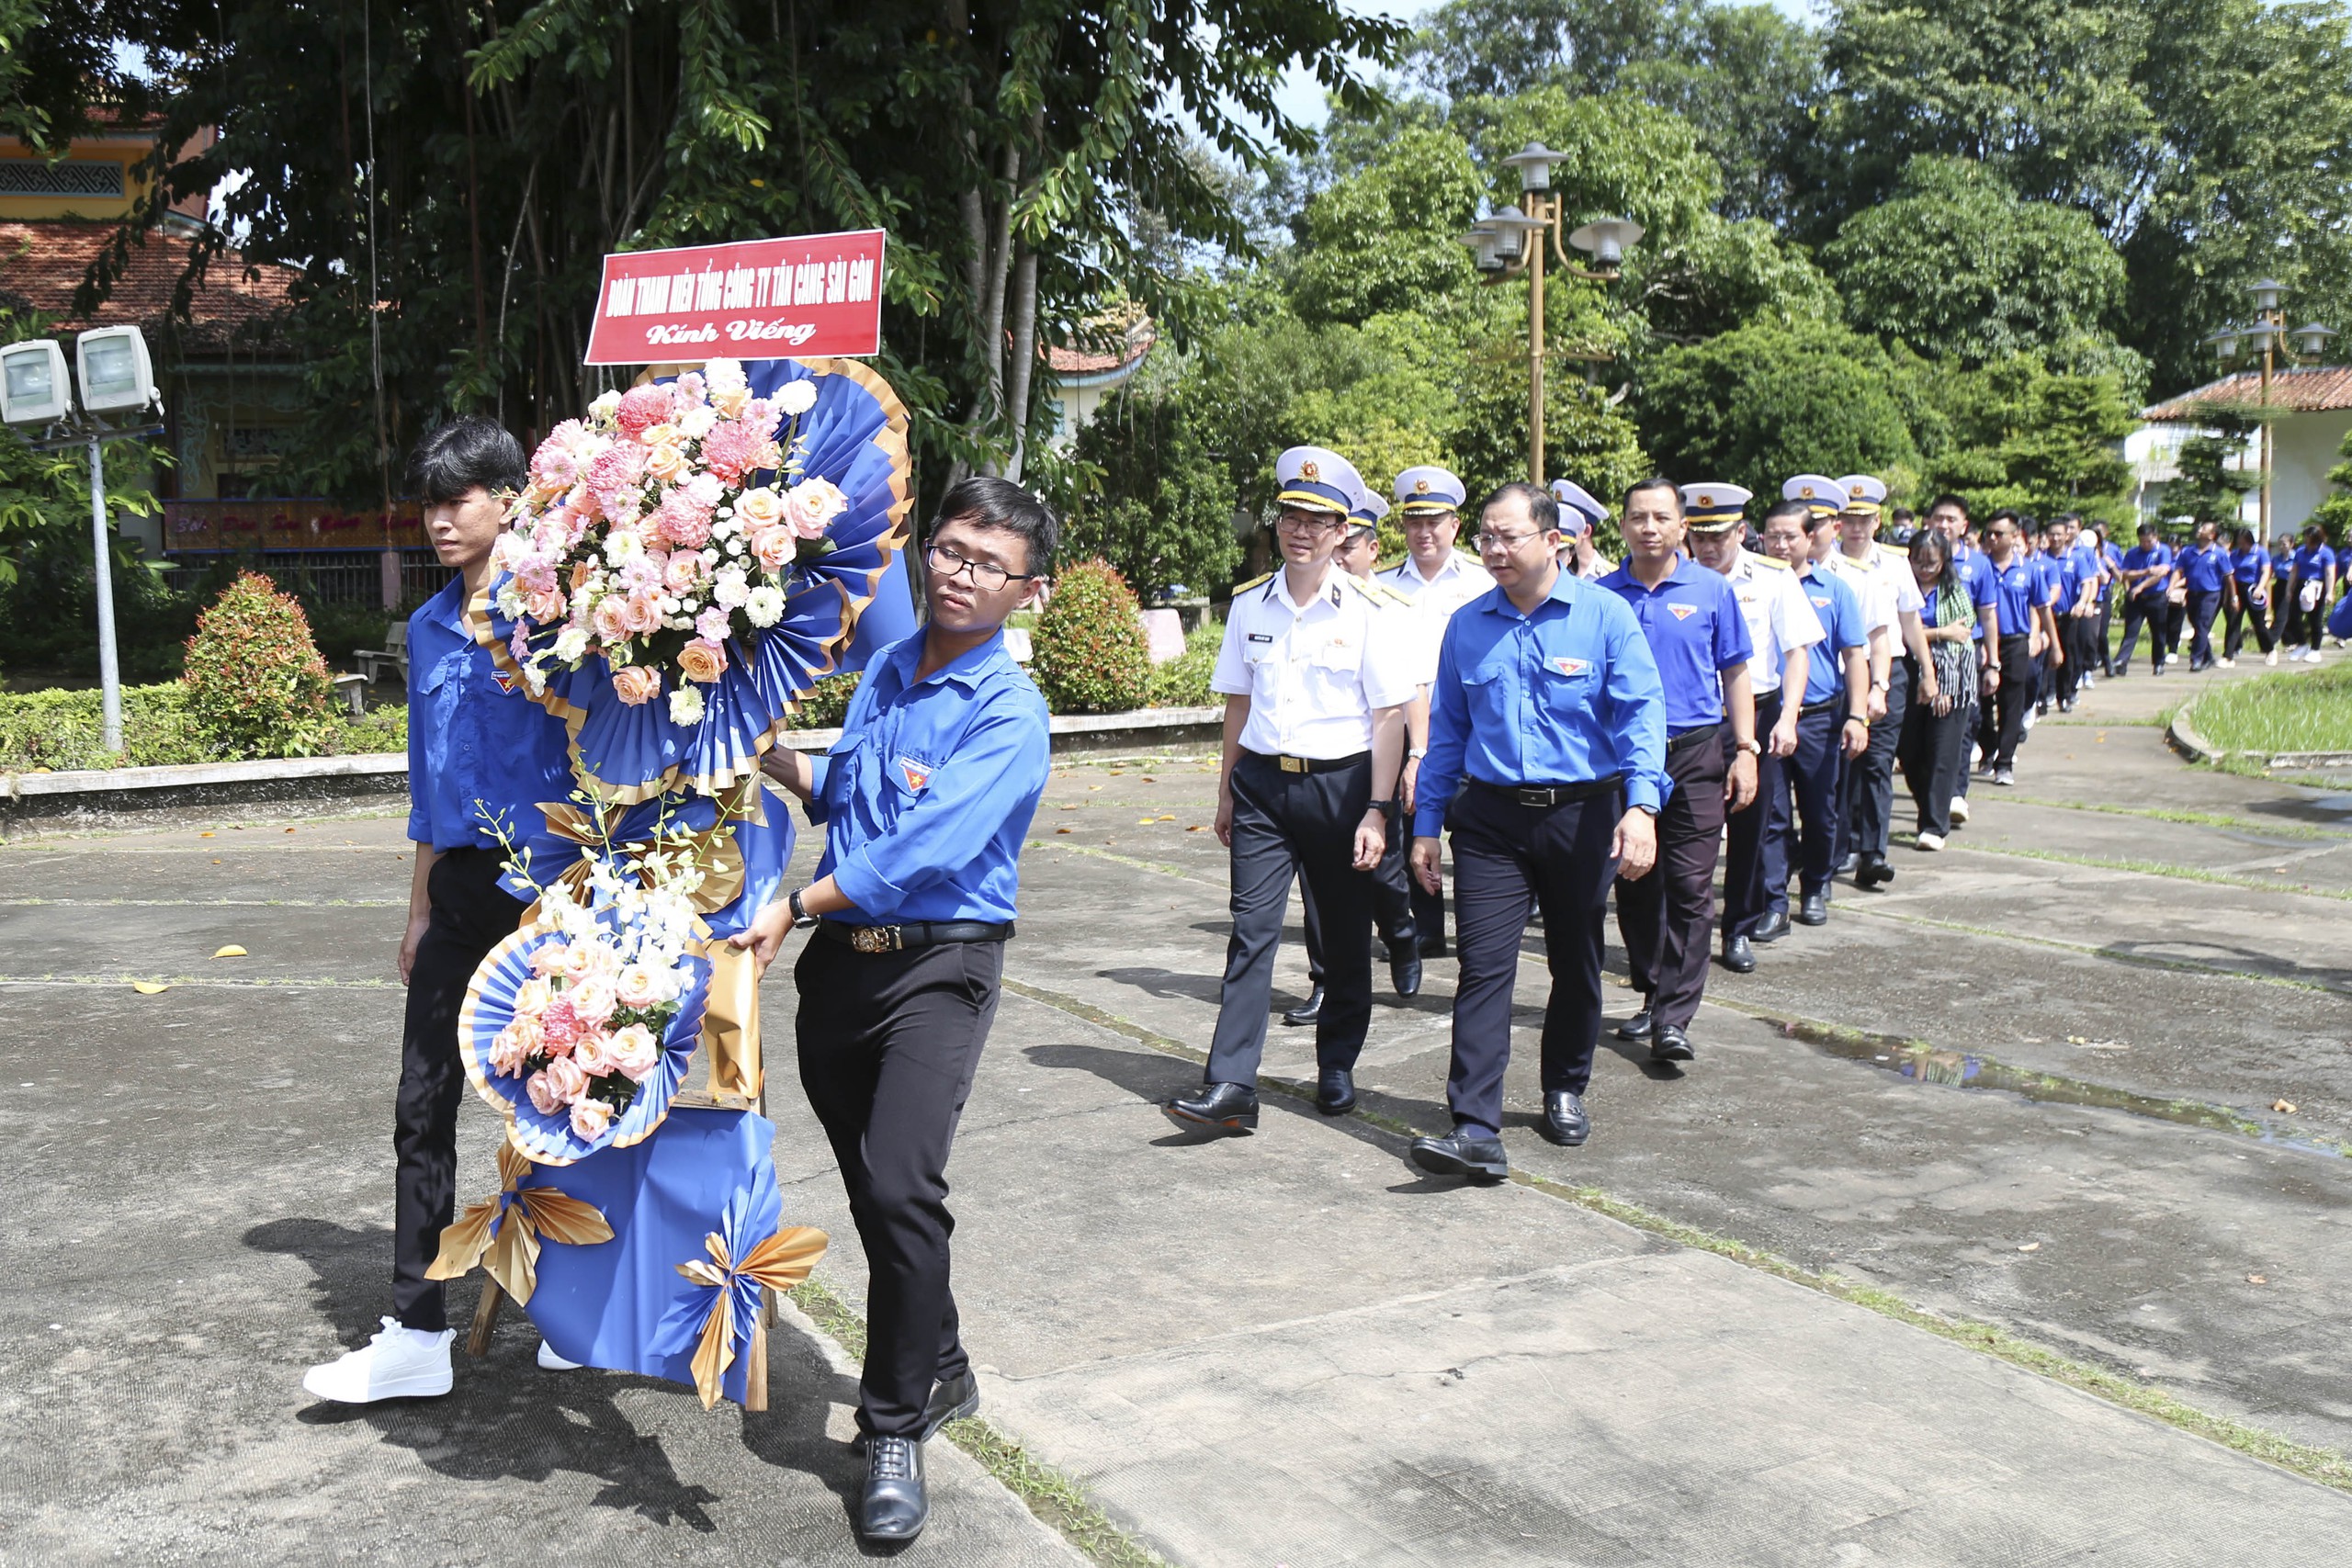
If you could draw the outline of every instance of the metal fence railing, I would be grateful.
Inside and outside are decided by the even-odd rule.
[[[253,552],[203,552],[173,555],[163,575],[166,585],[179,591],[197,587],[226,563],[245,566],[270,575],[281,589],[311,603],[343,605],[379,605],[382,601],[382,578],[379,551],[365,550],[267,551]],[[439,591],[456,574],[439,563],[431,549],[401,549],[400,554],[400,603],[415,604]]]

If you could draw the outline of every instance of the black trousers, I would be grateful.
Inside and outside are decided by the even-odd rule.
[[[1382,859],[1371,874],[1374,925],[1392,960],[1417,948],[1418,886],[1411,884],[1408,864],[1411,825],[1406,818],[1400,802],[1386,813],[1386,838]],[[1320,920],[1311,882],[1301,883],[1303,926],[1311,982],[1319,987],[1325,981]]]
[[[2301,609],[2301,581],[2298,580],[2287,588],[2285,618],[2279,641],[2290,647],[2305,642],[2313,653],[2321,650],[2329,605],[2324,601],[2308,612]]]
[[[2261,652],[2267,655],[2272,650],[2275,638],[2269,617],[2269,605],[2250,602],[2242,587],[2231,599],[2225,609],[2225,626],[2224,657],[2234,660],[2243,645],[2245,626],[2250,624]]]
[[[1967,750],[1977,715],[1973,693],[1954,694],[1954,705],[1949,713],[1939,716],[1918,695],[1917,669],[1906,660],[1902,677],[1911,692],[1897,754],[1917,814],[1917,831],[1948,838],[1951,830],[1951,805],[1966,776]]]
[[[2090,669],[2097,656],[2091,646],[2092,618],[2062,612],[2055,617],[2065,661],[2058,667],[2056,678],[2057,696],[2062,703],[2072,703],[2078,696],[2083,674]]]
[[[1727,813],[1721,935],[1725,942],[1736,936],[1752,936],[1770,908],[1770,824],[1776,812],[1785,820],[1789,784],[1781,760],[1767,751],[1758,757],[1758,794],[1747,809]],[[1782,716],[1781,692],[1777,690],[1755,697],[1755,735],[1763,741]],[[1786,862],[1781,855],[1781,890],[1785,897]],[[1732,739],[1727,723],[1724,728],[1724,743],[1728,749]]]
[[[1827,891],[1835,874],[1837,832],[1842,813],[1843,755],[1839,743],[1849,700],[1841,685],[1837,696],[1815,712],[1800,714],[1796,751],[1781,765],[1784,784],[1776,801],[1774,819],[1769,823],[1766,862],[1769,908],[1785,910],[1792,862],[1804,897]]]
[[[1717,854],[1726,818],[1725,781],[1728,760],[1720,730],[1709,730],[1702,739],[1668,753],[1667,767],[1674,786],[1657,824],[1658,859],[1651,872],[1637,880],[1615,880],[1619,926],[1634,986],[1648,998],[1654,1026],[1688,1027],[1703,995],[1715,911],[1713,884]]]
[[[817,938],[806,945],[793,971],[800,998],[795,1026],[801,1084],[832,1148],[868,1263],[867,1339],[857,1421],[868,1435],[910,1437],[920,1432],[933,1383],[961,1375],[968,1369],[950,1287],[949,1243],[954,1226],[944,1173],[955,1133],[1000,998],[1003,943],[956,942],[872,955]]]
[[[1871,724],[1867,750],[1845,764],[1845,796],[1838,824],[1837,863],[1842,863],[1849,852],[1883,858],[1887,851],[1893,820],[1894,756],[1906,710],[1905,682],[1900,679],[1899,658],[1891,666],[1886,715]]]
[[[2118,665],[2109,646],[2109,636],[2113,622],[2113,603],[2110,595],[2098,599],[2096,615],[2091,619],[2094,628],[2090,637],[2093,660],[2104,674],[2110,677],[2117,673]]]
[[[467,987],[490,949],[515,931],[528,906],[498,886],[505,852],[492,849],[458,849],[442,852],[427,873],[430,921],[413,963],[407,995],[395,1121],[394,1315],[403,1326],[436,1334],[447,1327],[444,1284],[424,1277],[438,1253],[441,1231],[454,1219],[457,1114],[467,1083],[456,1030]]]
[[[1532,908],[1541,908],[1551,986],[1541,1039],[1541,1080],[1544,1090],[1583,1093],[1589,1085],[1602,1015],[1601,980],[1606,903],[1617,865],[1611,854],[1614,828],[1623,812],[1622,789],[1550,807],[1529,807],[1493,786],[1473,783],[1448,812],[1455,874],[1459,980],[1453,1019],[1448,1103],[1456,1122],[1489,1134],[1500,1131],[1504,1073],[1510,1055],[1511,1007],[1521,940]]]
[[[1371,798],[1369,757],[1312,773],[1285,773],[1272,759],[1244,752],[1232,772],[1234,807],[1230,845],[1232,934],[1205,1078],[1254,1087],[1267,1028],[1273,967],[1293,877],[1303,877],[1317,912],[1323,949],[1325,999],[1316,1024],[1318,1066],[1352,1068],[1367,1032],[1371,1007],[1371,874],[1352,868],[1354,834]]]
[[[2176,609],[2164,595],[2134,595],[2124,604],[2122,637],[2113,662],[2119,671],[2127,672],[2143,623],[2148,628],[2152,646],[2153,669],[2161,673],[2167,658],[2169,646],[2177,640],[2177,631],[2174,619]]]
[[[2190,665],[2192,672],[2212,665],[2216,658],[2210,633],[2222,596],[2220,590],[2207,591],[2190,590],[2186,604],[2187,619],[2192,632]]]
[[[2030,651],[2030,642],[2029,633],[2005,634],[1999,640],[1999,682],[1995,703],[1985,709],[1980,723],[1980,746],[1984,751],[1984,766],[1993,769],[2013,767],[2016,750],[2023,735],[2025,716],[2032,701],[2035,662]]]

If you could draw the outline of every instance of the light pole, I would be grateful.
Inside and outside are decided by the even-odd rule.
[[[1551,193],[1551,169],[1568,156],[1533,142],[1501,162],[1518,170],[1521,185],[1521,208],[1479,220],[1463,238],[1485,283],[1498,283],[1524,275],[1529,279],[1530,481],[1540,488],[1545,483],[1544,387],[1545,339],[1544,294],[1547,250],[1564,273],[1605,284],[1617,281],[1624,248],[1642,239],[1644,228],[1625,219],[1607,218],[1585,224],[1566,233],[1566,244],[1592,256],[1598,266],[1591,271],[1569,262],[1563,246],[1564,198]]]
[[[122,750],[120,685],[112,595],[108,524],[105,502],[102,444],[105,440],[161,434],[164,426],[145,421],[149,408],[162,412],[147,349],[137,327],[97,328],[80,333],[74,348],[83,412],[76,416],[62,349],[53,341],[41,338],[0,348],[0,423],[41,427],[40,434],[25,437],[33,451],[50,451],[85,445],[89,463],[102,718],[102,746],[111,753]],[[117,426],[100,416],[130,415],[135,423]]]
[[[2314,321],[2289,332],[2283,309],[2284,285],[2267,277],[2246,287],[2256,309],[2254,321],[2243,326],[2225,329],[2206,340],[2216,344],[2220,360],[2226,367],[2242,347],[2257,348],[2259,355],[2259,405],[2262,412],[2259,434],[2260,475],[2258,527],[2261,543],[2267,549],[2271,535],[2273,447],[2270,416],[2270,393],[2275,358],[2290,363],[2319,359],[2335,331]]]

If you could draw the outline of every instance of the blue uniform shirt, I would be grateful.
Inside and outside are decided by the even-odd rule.
[[[1988,557],[1983,550],[1962,547],[1955,548],[1954,559],[1973,609],[1981,612],[1982,608],[1997,603],[1994,571]],[[1981,614],[1972,620],[1971,640],[1982,642],[1984,636]]]
[[[530,883],[549,883],[577,860],[578,847],[548,831],[541,805],[568,801],[576,784],[569,764],[567,727],[531,699],[517,679],[502,673],[492,651],[477,643],[464,626],[464,585],[460,576],[413,614],[408,624],[410,840],[439,851],[499,845],[487,817],[498,818],[513,845],[529,852],[527,879],[509,874],[502,882],[519,896],[532,897]]]
[[[2171,566],[2175,559],[2168,546],[2158,543],[2153,546],[2136,546],[2125,553],[2121,569],[2128,571],[2140,571],[2152,568]],[[2169,573],[2162,573],[2137,585],[2132,596],[2140,599],[2161,598],[2169,587]]]
[[[2242,588],[2252,589],[2260,581],[2264,570],[2270,565],[2270,555],[2261,545],[2254,545],[2242,551],[2233,553],[2232,557],[2232,574]]]
[[[1996,566],[1987,556],[1986,567],[1994,583],[1998,631],[2003,637],[2030,633],[2033,626],[2032,607],[2041,602],[2035,569],[2029,558],[2014,555],[2007,568]]]
[[[2187,580],[2186,586],[2189,591],[2199,592],[2219,592],[2229,575],[2230,564],[2226,552],[2217,544],[2200,547],[2193,545],[2184,549],[2178,558]]]
[[[2336,564],[2335,553],[2324,544],[2301,546],[2293,553],[2293,577],[2299,581],[2324,581],[2329,570]]]
[[[2031,558],[2035,575],[2036,604],[2057,607],[2065,598],[2066,580],[2064,563],[2059,558],[2045,552],[2037,552]]]
[[[1498,586],[1453,614],[1441,641],[1438,671],[1431,688],[1428,750],[1416,781],[1415,835],[1435,836],[1464,776],[1495,784],[1569,784],[1624,774],[1628,807],[1662,807],[1669,782],[1664,769],[1666,704],[1657,665],[1633,612],[1616,595],[1563,570],[1532,615],[1523,615]]]
[[[2098,576],[2101,567],[2098,553],[2089,546],[2079,542],[2070,547],[2068,553],[2070,577],[2068,610],[2081,603],[2084,595],[2084,588]]]
[[[1005,651],[1001,633],[920,681],[913,679],[928,634],[919,632],[875,656],[846,713],[842,737],[815,768],[809,818],[829,829],[815,879],[831,874],[854,907],[835,917],[859,925],[966,920],[1001,924],[1014,919],[1018,854],[1050,771],[1048,714],[1042,694]]]
[[[1653,591],[1634,579],[1629,563],[1598,580],[1598,585],[1615,591],[1631,606],[1657,663],[1666,699],[1666,721],[1669,737],[1720,724],[1724,717],[1721,677],[1724,671],[1750,660],[1754,649],[1734,590],[1726,579],[1687,558],[1677,558],[1672,570]]]
[[[2098,593],[2099,603],[2107,603],[2116,581],[2124,569],[2123,553],[2114,545],[2109,542],[2101,550],[2100,558],[2109,575],[2101,581]]]
[[[1815,646],[1809,665],[1804,705],[1809,707],[1839,696],[1845,689],[1843,650],[1866,646],[1868,630],[1863,623],[1860,602],[1850,586],[1835,570],[1820,570],[1809,563],[1799,570],[1799,581],[1826,634],[1826,643]]]

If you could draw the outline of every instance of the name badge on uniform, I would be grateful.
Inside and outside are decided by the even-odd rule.
[[[1687,620],[1696,612],[1697,606],[1690,604],[1676,603],[1668,606],[1671,614],[1679,620]]]
[[[903,755],[896,760],[895,764],[910,793],[920,794],[925,787],[931,775],[931,768]]]
[[[1246,639],[1251,643],[1272,643],[1274,639],[1271,634],[1254,633],[1249,633]]]
[[[1566,656],[1555,657],[1551,662],[1564,676],[1574,677],[1585,673],[1590,667],[1589,660]]]

